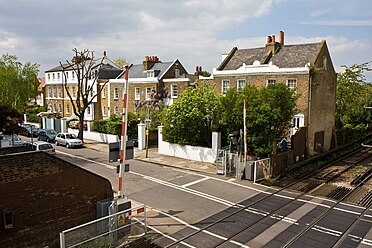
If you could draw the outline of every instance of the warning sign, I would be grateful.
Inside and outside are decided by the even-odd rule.
[[[118,217],[118,224],[119,226],[124,224],[125,220],[124,214],[120,214]]]

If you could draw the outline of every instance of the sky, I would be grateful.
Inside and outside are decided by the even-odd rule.
[[[210,72],[220,64],[222,54],[227,53],[236,46],[240,49],[261,47],[265,46],[267,35],[279,36],[279,31],[285,31],[285,44],[294,44],[318,42],[326,40],[334,66],[338,70],[343,65],[361,64],[372,60],[372,1],[368,0],[207,0],[67,0],[60,1],[50,0],[0,0],[0,54],[15,54],[22,63],[29,62],[40,64],[40,77],[44,75],[44,71],[52,68],[72,58],[74,48],[81,50],[88,49],[94,52],[96,57],[100,57],[105,50],[110,59],[123,58],[134,64],[142,63],[145,56],[158,56],[161,61],[167,62],[179,59],[189,73],[193,73],[197,65]],[[367,81],[372,82],[372,73],[367,73]]]

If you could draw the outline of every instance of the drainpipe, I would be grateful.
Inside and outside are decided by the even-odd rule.
[[[311,109],[310,111],[311,103],[311,97],[312,79],[312,74],[310,66],[309,68],[309,73],[308,90],[308,94],[307,111],[307,122],[306,139],[306,146],[307,156],[309,156],[309,142],[308,144],[309,136],[310,123],[310,119]]]

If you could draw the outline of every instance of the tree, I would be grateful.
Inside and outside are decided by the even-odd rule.
[[[17,133],[21,130],[19,124],[23,122],[22,121],[21,115],[18,110],[9,105],[4,104],[0,104],[0,131],[2,131],[9,134]]]
[[[126,59],[119,57],[120,58],[116,58],[114,61],[114,62],[118,67],[122,69],[125,65],[129,64],[129,63]]]
[[[163,110],[165,106],[164,99],[167,99],[169,96],[167,91],[165,87],[161,92],[155,92],[157,91],[153,88],[150,97],[151,98],[147,100],[135,101],[133,103],[135,107],[135,112],[139,118],[143,121],[146,119],[150,119],[151,120],[150,129],[157,129],[158,125],[162,125],[163,119]]]
[[[17,57],[13,55],[5,54],[0,59],[0,103],[4,104],[9,105],[21,111],[25,108],[27,103],[32,99],[36,98],[38,94],[38,90],[39,82],[37,78],[37,74],[39,70],[39,65],[28,62],[23,65],[22,63],[18,61]]]
[[[183,145],[197,145],[207,147],[211,147],[211,135],[212,131],[219,130],[221,107],[219,96],[215,94],[210,86],[206,85],[202,85],[196,88],[188,88],[175,103],[165,109],[165,114],[163,132],[166,139],[170,142]]]
[[[361,129],[368,127],[372,119],[372,112],[364,107],[365,106],[372,106],[372,85],[367,83],[364,74],[364,72],[372,70],[370,62],[369,62],[358,65],[358,64],[350,66],[342,66],[345,70],[337,75],[336,92],[336,127],[340,129],[346,127]]]
[[[243,103],[245,98],[247,103],[247,131],[248,153],[261,157],[270,154],[272,150],[272,142],[284,137],[290,126],[296,104],[297,97],[295,93],[283,84],[274,84],[264,88],[257,88],[253,86],[246,86],[242,91],[238,92],[234,89],[229,90],[225,97],[221,97],[223,109],[221,121],[222,129],[222,136],[227,143],[228,139],[228,135],[234,131],[238,131],[243,128]]]
[[[66,60],[67,64],[60,63],[64,77],[64,87],[67,94],[72,104],[74,114],[78,117],[79,121],[79,129],[78,138],[83,140],[84,122],[85,111],[90,105],[97,96],[102,90],[108,81],[102,83],[101,87],[97,87],[98,85],[98,75],[103,63],[104,57],[100,59],[95,60],[94,52],[86,49],[82,51],[78,51],[75,47],[73,50],[74,56],[71,61]],[[68,82],[67,71],[70,71],[73,70],[76,76],[77,80],[77,90],[76,97],[72,97],[71,87],[69,87]]]

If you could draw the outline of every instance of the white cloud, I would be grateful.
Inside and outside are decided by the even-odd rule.
[[[372,19],[360,20],[354,20],[348,19],[350,20],[344,19],[342,20],[323,20],[317,21],[301,22],[297,22],[300,24],[307,25],[311,25],[330,26],[341,26],[348,27],[367,26],[372,26]]]

